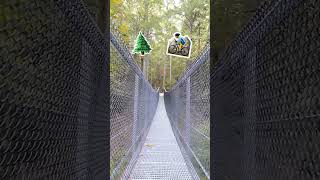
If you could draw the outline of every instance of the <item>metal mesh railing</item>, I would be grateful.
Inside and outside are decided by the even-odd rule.
[[[258,11],[256,15],[239,35],[220,59],[218,64],[211,75],[211,107],[213,143],[212,147],[213,165],[211,169],[213,175],[212,179],[245,180],[307,180],[320,179],[320,158],[319,154],[320,150],[320,120],[320,65],[319,61],[320,57],[320,0],[275,0],[266,2]]]
[[[210,104],[209,104],[210,90],[209,86],[210,66],[209,55],[210,47],[208,44],[195,62],[185,73],[175,86],[167,93],[165,93],[165,104],[167,113],[173,128],[174,133],[191,172],[192,172],[198,176],[193,178],[210,179],[210,121],[209,112]]]
[[[110,89],[111,95],[110,99],[111,101],[111,129],[110,127],[111,134],[110,145],[111,143],[110,154],[110,167],[111,179],[119,179],[121,178],[128,179],[130,171],[131,171],[138,157],[150,126],[157,107],[159,96],[157,92],[153,89],[148,81],[144,77],[141,71],[137,65],[121,37],[116,29],[114,24],[112,24],[110,38],[111,42],[110,43],[110,65],[111,85]]]
[[[109,144],[108,129],[108,90],[109,86],[107,56],[109,52],[102,34],[88,14],[87,9],[80,1],[49,0],[43,1],[15,1],[3,0],[0,5],[1,33],[0,52],[0,170],[0,179],[106,179],[108,175],[108,148]]]

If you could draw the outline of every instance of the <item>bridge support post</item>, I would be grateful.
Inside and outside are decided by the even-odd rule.
[[[190,116],[190,96],[191,92],[190,83],[190,77],[189,77],[185,80],[187,81],[186,84],[186,115],[185,119],[186,117],[185,126],[185,140],[188,145],[190,142],[190,132],[191,134],[190,129],[191,125]]]
[[[147,129],[148,125],[148,119],[147,117],[149,116],[147,116],[149,105],[147,101],[147,93],[146,95],[147,91],[147,87],[145,84],[143,87],[144,94],[143,92],[144,96],[144,128]],[[145,132],[147,132],[146,130]]]
[[[139,99],[139,79],[138,75],[135,75],[135,83],[134,96],[134,100],[133,117],[133,124],[132,128],[133,126],[132,135],[132,144],[136,144],[137,134],[136,135],[137,131],[138,114],[138,110],[139,104],[138,105]]]

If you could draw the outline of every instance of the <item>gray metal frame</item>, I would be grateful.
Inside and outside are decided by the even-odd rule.
[[[244,180],[311,180],[320,179],[320,158],[319,154],[320,140],[320,65],[320,0],[268,0],[262,4],[255,15],[220,58],[219,62],[212,72],[210,81],[211,91],[212,119],[213,123],[212,130],[212,146],[213,165],[212,169],[213,179]]]
[[[112,23],[110,36],[111,56],[110,62],[111,72],[110,70],[111,80],[111,117],[110,121],[111,125],[111,142],[110,157],[111,167],[110,171],[111,175],[110,179],[117,179],[121,178],[128,179],[131,171],[138,158],[140,152],[155,113],[159,97],[158,92],[153,89],[148,81],[146,80],[126,45],[123,41],[114,24]]]
[[[169,92],[165,93],[165,100],[166,108],[174,133],[182,151],[190,171],[194,175],[193,179],[210,179],[210,127],[209,106],[210,108],[209,100],[210,94],[209,96],[210,68],[210,47],[208,44],[197,58],[195,62],[183,75],[178,82]]]
[[[109,110],[107,106],[108,102],[108,53],[107,42],[99,29],[88,13],[86,6],[79,0],[66,1],[62,0],[48,0],[44,1],[1,1],[2,25],[1,29],[0,62],[0,157],[0,179],[103,179],[107,178],[108,158],[108,118]]]

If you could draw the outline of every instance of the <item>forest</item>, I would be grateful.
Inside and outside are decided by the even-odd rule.
[[[224,51],[249,20],[255,13],[258,7],[262,2],[271,0],[110,0],[110,20],[115,24],[130,49],[133,49],[136,38],[141,30],[150,43],[153,49],[150,55],[147,71],[147,77],[154,88],[161,88],[165,87],[168,91],[172,87],[183,73],[195,60],[197,56],[205,45],[209,42],[211,36],[211,47],[214,53],[210,55],[212,64],[217,62],[219,57]],[[190,59],[171,57],[171,74],[170,71],[170,58],[165,54],[168,40],[175,31],[179,31],[184,35],[188,35],[192,38],[193,46],[192,55]],[[84,0],[89,8],[92,15],[97,22],[102,32],[105,32],[104,22],[106,19],[105,6],[106,0]],[[140,63],[138,56],[135,55],[136,63]]]
[[[209,42],[209,13],[210,9],[209,4],[209,0],[111,0],[110,11],[111,21],[116,24],[119,31],[130,49],[134,48],[136,38],[141,30],[153,49],[149,56],[146,73],[147,78],[154,88],[164,88],[168,90],[178,80],[180,76],[193,61],[203,48]],[[170,57],[166,55],[166,51],[168,40],[173,37],[174,32],[181,32],[182,35],[188,35],[191,39],[193,43],[191,58],[190,59],[175,57]],[[135,55],[136,62],[140,63],[138,55]],[[170,64],[170,58],[171,58],[171,67]]]

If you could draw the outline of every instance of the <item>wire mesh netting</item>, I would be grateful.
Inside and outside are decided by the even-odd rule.
[[[139,158],[132,171],[130,179],[133,180],[161,179],[162,180],[193,180],[191,173],[189,171],[173,132],[165,109],[163,94],[160,94],[158,106],[152,123],[145,142],[139,155]]]
[[[209,56],[210,47],[208,44],[195,62],[186,72],[174,87],[169,92],[165,94],[165,103],[167,112],[175,135],[182,150],[184,156],[191,172],[200,177],[194,177],[196,180],[197,178],[204,179],[210,179],[210,120],[209,89],[210,65]]]
[[[214,179],[225,180],[311,180],[320,179],[320,158],[319,154],[320,140],[320,75],[320,36],[319,32],[320,26],[320,0],[276,0],[266,2],[258,11],[256,15],[239,35],[220,59],[211,76],[211,107],[213,143],[212,147],[213,165],[211,169]]]
[[[127,178],[137,158],[149,128],[158,103],[158,95],[143,76],[116,30],[112,29],[110,47],[110,82],[107,61],[107,42],[89,15],[85,6],[78,0],[66,1],[58,0],[36,1],[7,1],[1,1],[0,16],[2,20],[0,50],[0,179],[106,179],[108,175],[108,159],[110,158],[110,175],[112,179]],[[211,169],[214,179],[247,180],[311,180],[320,179],[319,153],[320,135],[320,78],[319,74],[320,44],[320,0],[276,0],[266,2],[249,24],[222,56],[213,73],[209,76],[209,45],[195,63],[165,97],[166,110],[174,132],[190,171],[197,175],[193,178],[208,179]],[[213,168],[210,164],[209,112],[212,114],[213,140],[212,152]],[[109,97],[111,102],[110,141],[108,131]],[[209,80],[211,85],[211,112],[209,108]],[[111,96],[107,94],[111,83]],[[109,142],[111,150],[108,155]]]
[[[111,146],[110,151],[110,167],[111,179],[118,179],[123,178],[128,179],[133,166],[136,162],[149,129],[158,104],[159,95],[151,86],[149,82],[145,79],[141,71],[138,67],[129,51],[114,25],[111,26],[110,61],[110,76],[111,84],[110,88],[111,98],[110,96],[111,104],[111,115],[110,142]]]
[[[86,7],[79,1],[48,0],[44,1],[11,1],[3,0],[0,6],[1,27],[0,58],[0,158],[0,179],[105,179],[108,175],[108,138],[108,89],[109,85],[107,60],[108,50],[103,36],[89,16]]]

